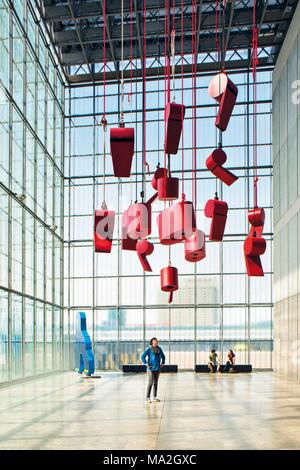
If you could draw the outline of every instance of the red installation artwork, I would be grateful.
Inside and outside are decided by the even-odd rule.
[[[208,90],[209,95],[213,98],[220,104],[218,112],[216,119],[215,124],[221,131],[225,131],[227,128],[238,94],[238,90],[234,83],[228,78],[227,74],[221,72],[213,77],[209,85]]]
[[[185,260],[192,262],[198,262],[206,257],[205,242],[205,233],[200,230],[196,230],[190,237],[186,238],[184,242],[185,250]]]
[[[206,161],[206,165],[207,169],[211,171],[216,177],[229,186],[233,184],[233,183],[239,178],[222,166],[226,162],[227,158],[226,154],[223,149],[219,147],[212,152]]]
[[[165,150],[166,154],[177,154],[182,131],[183,122],[185,114],[185,106],[182,104],[177,104],[173,102],[167,104],[165,111],[166,131],[165,146]]]
[[[221,201],[216,197],[215,199],[211,199],[207,201],[204,210],[205,216],[212,219],[210,229],[209,240],[214,241],[222,241],[224,233],[227,217],[228,210],[228,206],[225,201]]]
[[[169,292],[169,298],[168,302],[171,303],[173,299],[173,292],[177,290],[178,290],[178,272],[177,268],[169,265],[168,267],[162,268],[160,272],[161,290],[166,291],[164,292]]]
[[[266,240],[262,237],[262,233],[265,219],[265,213],[263,208],[256,207],[248,212],[248,220],[251,225],[251,228],[249,234],[244,243],[244,253],[247,272],[248,276],[264,276],[264,273],[260,258],[260,256],[264,254],[266,249]]]
[[[111,211],[101,208],[103,209],[96,209],[94,213],[94,251],[97,253],[109,253],[111,252],[113,236],[115,219],[115,211]]]
[[[123,126],[118,128],[110,128],[110,146],[113,165],[114,173],[115,177],[129,177],[131,172],[131,168],[134,151],[134,128],[129,127],[127,128]]]
[[[178,243],[185,240],[185,238],[190,237],[196,229],[196,218],[192,202],[183,200],[165,209],[158,215],[157,219],[160,241],[161,245],[170,245]]]

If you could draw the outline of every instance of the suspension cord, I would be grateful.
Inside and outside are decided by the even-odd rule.
[[[121,0],[121,65],[121,99],[120,120],[120,127],[124,127],[124,65],[123,67],[124,61],[124,0]]]
[[[184,0],[181,0],[181,82],[182,94],[181,92],[182,98],[182,104],[184,104]],[[182,188],[182,196],[184,195],[185,191],[184,183],[185,175],[185,170],[184,165],[185,161],[184,154],[184,124],[183,107],[182,109],[182,163],[181,161],[182,167],[182,182],[181,180]]]
[[[106,197],[106,136],[107,130],[106,107],[106,0],[103,0],[103,116],[100,124],[103,129],[103,201],[101,206],[103,210],[107,210]]]
[[[193,0],[192,5],[192,170],[193,174],[192,183],[192,200],[194,207],[196,212],[197,199],[196,168],[196,113],[196,70],[197,66],[196,61],[196,17],[197,13],[196,8],[196,0]]]
[[[258,190],[257,186],[258,182],[257,157],[257,75],[258,53],[258,32],[256,15],[257,13],[257,5],[256,0],[254,0],[253,5],[253,15],[252,38],[252,64],[253,86],[253,165],[254,169],[253,190],[253,204],[254,208],[258,207]]]

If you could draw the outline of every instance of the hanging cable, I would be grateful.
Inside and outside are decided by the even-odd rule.
[[[124,61],[124,0],[121,0],[121,96],[120,117],[120,127],[124,127],[124,65],[123,67]]]
[[[103,132],[103,201],[101,206],[103,210],[107,210],[106,197],[106,136],[107,130],[106,107],[106,0],[103,0],[103,114],[100,125],[102,126]]]
[[[182,94],[182,105],[184,102],[184,0],[181,0],[181,85],[182,91],[181,96]],[[182,182],[181,180],[182,187],[182,198],[185,192],[184,181],[185,176],[184,165],[184,125],[183,123],[182,130]],[[183,120],[183,111],[182,109],[182,122]]]
[[[196,0],[193,0],[192,3],[192,170],[193,174],[192,183],[192,201],[196,212],[197,199],[196,174],[196,144],[197,146],[196,137],[196,73],[197,69],[196,58],[196,30],[196,17],[197,13],[196,8]]]
[[[258,191],[257,186],[258,182],[257,159],[257,75],[258,53],[258,32],[256,15],[257,13],[257,9],[256,0],[254,0],[253,5],[253,14],[252,37],[252,65],[253,87],[253,165],[254,169],[253,190],[253,204],[254,208],[258,207],[257,199]]]

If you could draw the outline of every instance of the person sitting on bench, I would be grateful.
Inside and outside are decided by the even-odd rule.
[[[235,360],[235,355],[233,351],[233,350],[230,349],[227,354],[227,360],[226,365],[224,369],[224,372],[236,372],[234,368]]]
[[[209,373],[220,372],[221,372],[221,365],[219,361],[218,354],[217,354],[215,349],[211,349],[209,356],[208,369],[209,367],[210,371]]]

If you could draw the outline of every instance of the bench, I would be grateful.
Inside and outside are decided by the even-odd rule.
[[[250,364],[236,364],[238,365],[234,365],[234,369],[236,372],[243,373],[248,373],[252,372],[252,365]],[[209,371],[207,364],[196,364],[195,367],[195,372],[198,373],[208,373]],[[223,371],[225,367],[225,365],[222,365],[221,371]]]
[[[140,364],[123,364],[122,369],[123,373],[135,373],[146,372],[147,368],[146,365]],[[162,373],[171,372],[178,372],[178,367],[176,363],[176,365],[170,364],[166,364],[161,370]]]

